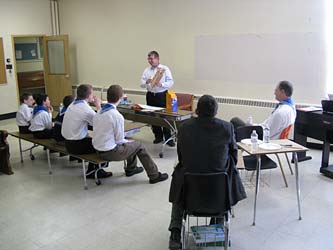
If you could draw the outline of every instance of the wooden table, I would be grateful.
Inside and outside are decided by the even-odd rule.
[[[131,120],[137,122],[145,123],[151,125],[165,127],[171,129],[171,137],[162,144],[162,148],[160,153],[158,157],[163,158],[164,147],[168,141],[176,139],[177,135],[177,125],[183,121],[191,118],[195,113],[192,111],[179,110],[178,112],[169,112],[165,110],[148,112],[132,109],[132,105],[118,105],[117,109],[124,117],[127,120]]]
[[[287,139],[281,140],[272,140],[269,142],[277,144],[283,146],[279,149],[275,150],[266,150],[259,148],[255,151],[251,151],[251,145],[238,142],[237,144],[239,148],[243,150],[250,155],[256,156],[257,160],[256,182],[255,195],[254,204],[253,225],[255,225],[256,215],[256,211],[257,199],[259,191],[260,176],[261,164],[261,155],[275,154],[280,153],[293,153],[295,169],[296,187],[297,198],[299,215],[299,220],[303,219],[301,218],[300,192],[299,174],[298,169],[298,162],[297,153],[302,152],[309,151],[306,147],[291,141]]]

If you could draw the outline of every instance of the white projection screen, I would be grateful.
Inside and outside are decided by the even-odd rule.
[[[282,79],[290,80],[299,86],[312,88],[319,85],[323,86],[325,79],[325,47],[323,35],[318,33],[285,33],[283,34],[268,34],[258,35],[250,34],[242,35],[208,36],[200,36],[195,38],[195,71],[197,80],[218,80],[235,83],[254,83],[263,84],[275,82]]]

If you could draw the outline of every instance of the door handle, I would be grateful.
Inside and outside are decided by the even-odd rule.
[[[71,75],[67,74],[66,73],[65,78],[70,78],[70,76]]]

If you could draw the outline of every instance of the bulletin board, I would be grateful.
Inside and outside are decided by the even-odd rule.
[[[31,60],[38,59],[38,52],[37,43],[17,43],[19,44],[15,44],[15,56],[17,61],[24,60]]]

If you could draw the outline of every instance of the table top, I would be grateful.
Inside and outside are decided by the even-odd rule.
[[[157,111],[147,112],[139,110],[136,110],[132,109],[132,106],[134,105],[119,105],[117,108],[121,114],[123,112],[130,111],[140,113],[152,113],[166,116],[165,115],[173,117],[186,116],[194,114],[194,111],[178,110],[177,112],[173,112],[167,111],[165,109]]]
[[[240,142],[237,142],[238,147],[246,152],[251,155],[255,155],[272,154],[280,153],[297,152],[301,152],[308,151],[309,149],[288,139],[283,139],[279,140],[270,140],[270,143],[278,144],[281,145],[281,148],[272,150],[262,149],[258,147],[258,150],[254,151],[251,151],[251,145]]]

